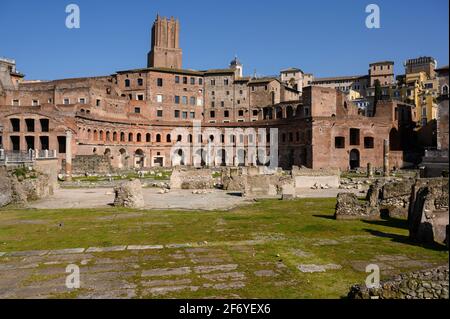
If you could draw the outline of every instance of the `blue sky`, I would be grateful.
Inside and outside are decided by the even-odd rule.
[[[130,0],[126,1],[110,0],[40,0],[0,0],[0,56],[17,59],[18,70],[26,74],[27,79],[50,79],[111,74],[118,70],[145,67],[150,44],[150,30],[156,14],[179,17],[181,25],[181,44],[183,51],[183,67],[193,69],[222,68],[237,54],[244,66],[244,73],[250,75],[255,71],[260,75],[275,75],[280,69],[292,66],[314,73],[316,77],[359,74],[367,74],[368,64],[373,61],[384,60],[395,60],[397,74],[403,72],[402,62],[406,59],[426,55],[435,56],[440,66],[448,64],[449,46],[449,0],[441,0],[308,0],[261,1],[253,0]],[[67,29],[65,25],[65,6],[71,3],[79,4],[81,12],[81,29]],[[381,10],[381,29],[366,29],[365,24],[366,14],[365,7],[372,2],[378,4]]]

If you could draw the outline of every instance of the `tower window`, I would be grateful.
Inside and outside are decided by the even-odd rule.
[[[163,79],[162,78],[158,78],[157,81],[157,85],[158,87],[162,87],[163,85]]]

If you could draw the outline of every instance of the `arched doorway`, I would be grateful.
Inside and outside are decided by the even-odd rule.
[[[140,149],[137,149],[135,153],[135,168],[141,169],[144,168],[144,164],[145,158],[144,152]]]
[[[350,153],[350,169],[355,169],[360,167],[360,154],[359,150],[355,149],[352,149]]]
[[[128,164],[128,158],[126,150],[122,148],[122,149],[119,150],[119,157],[118,164],[119,168],[127,168]]]

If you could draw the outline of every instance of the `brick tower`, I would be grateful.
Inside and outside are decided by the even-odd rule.
[[[158,14],[152,28],[152,33],[151,50],[148,55],[148,67],[162,67],[176,69],[182,69],[182,51],[179,47],[179,21],[172,17],[168,19],[164,17],[162,19]]]

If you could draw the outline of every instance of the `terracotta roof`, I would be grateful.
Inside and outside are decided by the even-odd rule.
[[[358,75],[354,76],[346,76],[334,77],[316,78],[314,79],[313,83],[319,82],[334,81],[338,81],[353,80],[357,79],[368,78],[368,76],[366,75]]]
[[[153,71],[160,72],[178,74],[194,75],[198,75],[200,76],[204,74],[204,72],[200,71],[185,69],[176,69],[160,67],[152,67],[148,68],[144,68],[128,70],[120,71],[116,72],[119,74],[128,73],[150,72]]]
[[[249,84],[256,84],[265,83],[269,83],[273,81],[280,81],[276,78],[261,78],[257,79],[253,79],[249,81]]]
[[[301,69],[292,67],[290,68],[284,69],[279,72],[296,72],[300,71],[300,72],[304,73]]]
[[[209,70],[203,71],[204,74],[220,74],[235,73],[235,70],[233,69],[211,69]]]
[[[381,61],[377,62],[374,62],[369,64],[369,66],[375,65],[386,64],[394,64],[394,61]]]

